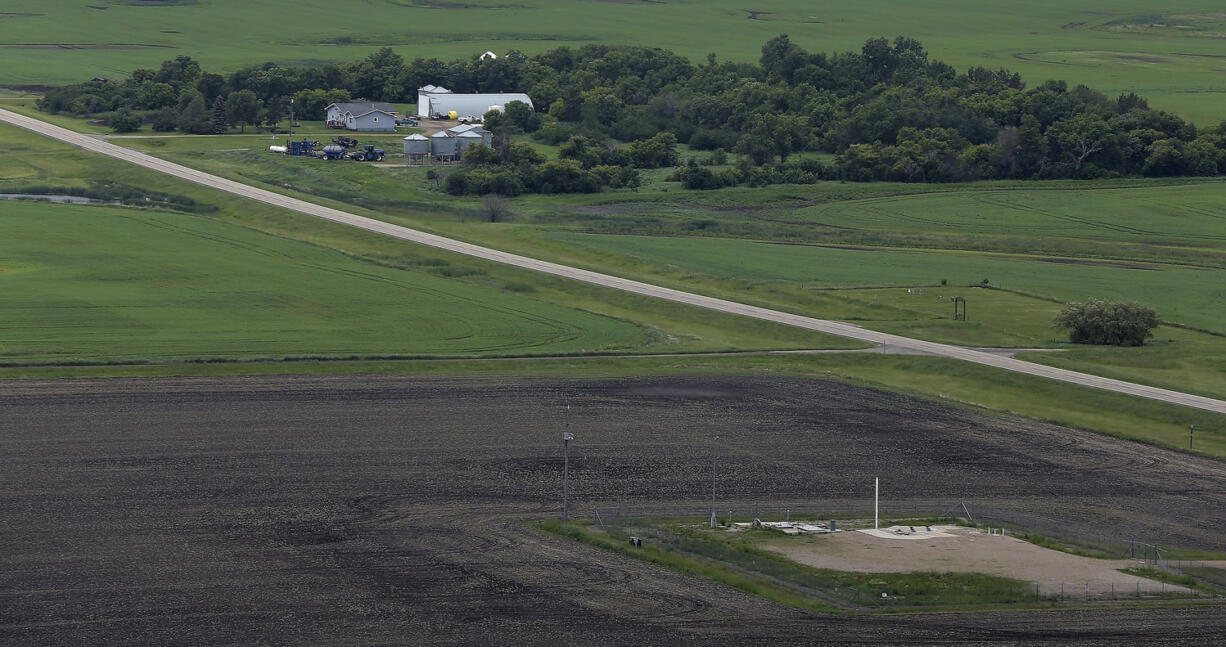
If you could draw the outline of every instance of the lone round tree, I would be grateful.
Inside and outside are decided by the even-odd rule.
[[[1091,300],[1084,303],[1070,303],[1056,316],[1054,323],[1057,327],[1069,330],[1070,341],[1074,343],[1126,346],[1142,346],[1159,322],[1156,312],[1152,309],[1132,302],[1110,302],[1099,300]]]

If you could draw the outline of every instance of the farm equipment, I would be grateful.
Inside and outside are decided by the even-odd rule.
[[[349,155],[350,159],[357,161],[382,161],[385,157],[385,151],[382,149],[378,149],[373,145],[369,144],[365,146],[363,151],[355,151]]]
[[[330,160],[344,159],[346,155],[346,151],[344,147],[334,144],[324,146],[320,154],[321,159]]]
[[[334,144],[347,148],[355,148],[359,142],[354,138],[343,136],[339,136],[332,139]]]
[[[285,147],[285,154],[293,156],[315,156],[315,149],[321,144],[318,141],[304,140],[298,141],[287,141]]]

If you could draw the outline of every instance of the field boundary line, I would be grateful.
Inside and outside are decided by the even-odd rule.
[[[10,124],[98,153],[212,188],[307,215],[451,252],[636,294],[881,345],[884,350],[895,348],[913,353],[951,358],[1000,369],[1218,413],[1226,414],[1226,401],[1043,365],[966,348],[873,331],[848,323],[814,318],[697,294],[541,260],[464,242],[316,204],[200,171],[1,108],[0,119]]]

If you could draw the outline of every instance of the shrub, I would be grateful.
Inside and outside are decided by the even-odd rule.
[[[109,120],[109,125],[113,131],[119,133],[133,132],[138,131],[142,123],[142,119],[126,108],[122,108],[112,114]]]
[[[1150,308],[1132,302],[1108,302],[1100,300],[1092,300],[1084,303],[1070,303],[1055,317],[1054,324],[1059,328],[1068,329],[1070,342],[1101,345],[1141,346],[1159,322],[1156,312]]]

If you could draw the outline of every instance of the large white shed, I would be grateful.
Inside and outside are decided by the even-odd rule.
[[[470,116],[479,118],[487,112],[491,106],[504,106],[509,102],[517,100],[533,107],[531,99],[525,93],[503,93],[457,94],[443,87],[428,85],[419,89],[418,95],[417,112],[418,117],[428,118],[438,115],[446,115],[453,110],[460,117]]]

